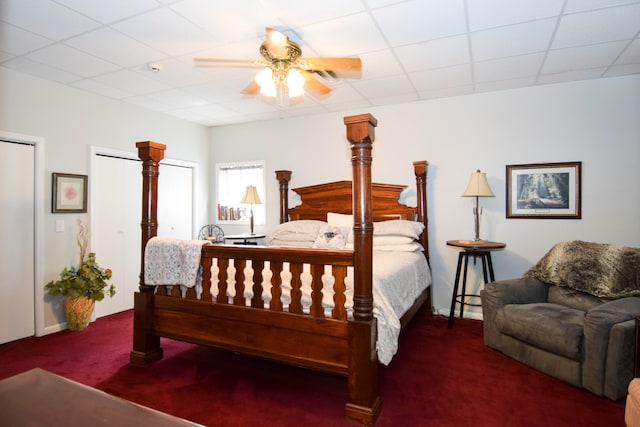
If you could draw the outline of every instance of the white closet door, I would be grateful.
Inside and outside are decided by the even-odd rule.
[[[193,214],[193,168],[161,163],[160,170],[158,190],[158,236],[179,238],[184,239],[189,239],[193,238],[192,220]]]
[[[139,286],[141,242],[141,218],[142,166],[140,161],[125,158],[95,155],[93,175],[94,182],[92,204],[93,227],[92,234],[92,247],[96,254],[98,263],[105,268],[110,268],[113,273],[112,282],[116,288],[116,295],[111,298],[106,298],[96,304],[96,318],[133,308],[133,296]],[[160,168],[158,203],[158,236],[192,239],[192,222],[193,168],[163,164]]]
[[[133,308],[133,294],[139,289],[140,255],[141,189],[142,184],[141,165],[139,161],[97,155],[95,160],[93,173],[94,187],[92,203],[93,229],[91,234],[93,251],[95,251],[98,263],[104,268],[111,268],[113,275],[111,281],[115,286],[116,294],[111,298],[107,297],[96,304],[95,315],[100,317]]]
[[[7,342],[30,336],[35,335],[34,276],[34,201],[35,147],[31,145],[0,141],[0,289],[0,343]]]

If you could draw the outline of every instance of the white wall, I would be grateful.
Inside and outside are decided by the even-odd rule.
[[[0,67],[0,130],[41,137],[46,140],[45,165],[44,242],[45,240],[44,282],[57,278],[63,267],[77,264],[76,219],[85,215],[51,213],[51,172],[58,172],[80,174],[90,174],[90,146],[136,153],[135,142],[151,140],[168,145],[165,157],[174,159],[198,162],[196,221],[200,225],[207,220],[209,165],[208,142],[209,136],[207,128],[162,114],[149,111],[127,104],[72,89]],[[63,321],[62,309],[57,304],[58,300],[45,296],[44,329]],[[55,220],[64,220],[65,232],[55,233]],[[38,290],[42,299],[42,289],[36,289],[38,299]],[[140,210],[140,205],[131,208]],[[89,197],[100,197],[91,193]]]
[[[472,213],[473,199],[460,197],[473,171],[480,169],[485,172],[496,197],[480,199],[484,210],[480,231],[483,238],[507,243],[507,249],[493,254],[497,280],[520,276],[557,241],[577,239],[640,246],[640,199],[637,185],[640,180],[640,76],[634,76],[534,87],[392,106],[365,108],[347,112],[215,128],[211,129],[213,162],[265,159],[267,163],[267,184],[268,229],[278,223],[278,189],[273,170],[292,169],[291,187],[350,178],[349,145],[345,137],[344,116],[371,112],[378,120],[374,148],[373,181],[411,185],[410,190],[403,193],[403,201],[414,206],[412,160],[429,160],[430,247],[434,282],[434,304],[441,313],[448,314],[457,258],[457,251],[445,245],[447,240],[472,238],[474,230]],[[511,164],[582,161],[582,220],[525,219],[505,219],[505,166]],[[469,278],[472,291],[480,286],[478,274]],[[297,205],[297,200],[290,194],[290,204]]]

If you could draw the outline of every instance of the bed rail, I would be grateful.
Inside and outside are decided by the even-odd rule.
[[[205,245],[202,249],[201,265],[203,269],[201,293],[198,295],[196,288],[189,288],[183,291],[177,286],[160,286],[156,292],[161,295],[187,299],[261,309],[322,318],[328,317],[343,321],[347,320],[346,297],[346,280],[349,267],[353,267],[353,250],[337,250],[292,248],[254,247],[248,248],[236,245]],[[311,275],[311,304],[306,306],[302,299],[303,273]],[[288,303],[284,304],[282,291],[283,273],[290,273],[291,290]],[[326,316],[323,304],[324,292],[330,293],[333,301],[333,308],[330,316]],[[323,277],[327,274],[325,266],[329,266],[333,281],[332,289],[328,290],[324,285]],[[253,272],[252,277],[245,277],[245,268],[250,261]],[[270,270],[270,283],[263,283],[264,270]],[[218,271],[217,277],[211,277],[213,263],[218,267],[213,271]],[[229,282],[234,283],[233,296],[229,296]],[[234,277],[229,277],[229,266],[235,270]],[[250,286],[251,297],[248,301],[245,292]]]

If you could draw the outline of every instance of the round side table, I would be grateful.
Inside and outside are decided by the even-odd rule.
[[[462,249],[459,254],[452,298],[451,307],[448,323],[448,329],[453,327],[455,307],[456,302],[460,303],[460,318],[463,318],[464,308],[465,305],[474,306],[481,306],[481,304],[466,302],[464,297],[480,297],[476,294],[466,294],[466,283],[469,257],[472,257],[475,263],[477,257],[481,258],[482,264],[483,276],[485,284],[495,281],[494,271],[491,256],[491,251],[505,248],[507,244],[500,242],[495,242],[483,240],[478,241],[468,240],[452,240],[445,242],[450,246]],[[458,290],[463,263],[464,261],[464,269],[462,272],[462,284],[461,293],[458,295]]]

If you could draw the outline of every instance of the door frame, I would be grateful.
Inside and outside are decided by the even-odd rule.
[[[0,131],[0,139],[12,142],[29,144],[34,146],[34,219],[34,323],[36,336],[46,335],[44,313],[44,300],[45,296],[44,283],[44,259],[45,241],[44,237],[45,193],[44,189],[45,177],[44,170],[45,142],[45,138],[41,137],[10,132]]]

